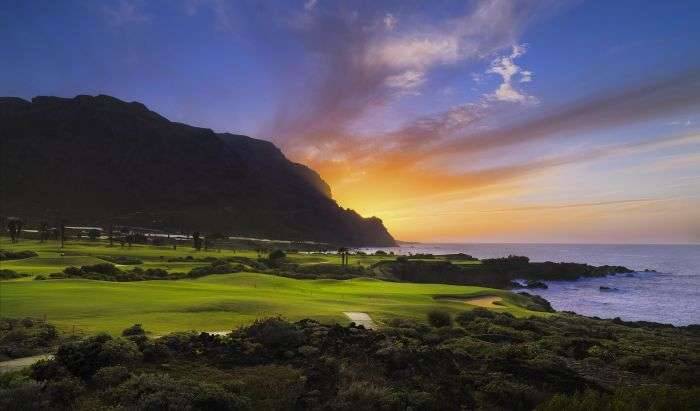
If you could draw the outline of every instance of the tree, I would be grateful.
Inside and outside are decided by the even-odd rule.
[[[199,232],[195,232],[192,234],[193,242],[193,248],[198,251],[200,251],[202,247],[202,243],[201,236]]]
[[[285,258],[286,256],[285,252],[283,250],[277,249],[270,253],[268,258],[271,260],[280,260]]]
[[[40,242],[43,243],[45,242],[48,236],[48,230],[49,232],[48,223],[44,222],[41,222],[39,226],[39,230]]]
[[[96,229],[90,229],[88,232],[88,236],[90,240],[94,241],[99,237],[100,233],[100,231]]]
[[[111,223],[108,227],[108,235],[109,245],[110,247],[113,246],[113,226]]]
[[[341,259],[341,265],[346,266],[348,263],[349,252],[348,248],[344,247],[342,247],[338,249],[338,254],[340,255]]]
[[[217,239],[218,240],[223,239],[226,237],[224,235],[219,232],[215,232],[208,235],[205,239],[205,251],[209,248],[215,248]]]
[[[8,219],[7,228],[11,238],[11,242],[16,243],[19,239],[19,233],[21,232],[21,228],[22,224],[21,220],[17,218],[12,217]]]
[[[65,237],[65,221],[61,221],[60,224],[59,232],[61,245],[59,246],[62,248],[64,247]]]

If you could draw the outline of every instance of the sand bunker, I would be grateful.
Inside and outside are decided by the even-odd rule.
[[[467,304],[481,307],[492,308],[500,306],[494,303],[502,301],[502,298],[497,296],[482,296],[480,297],[466,298],[462,299],[452,298],[448,298],[442,299],[447,301],[458,302]]]

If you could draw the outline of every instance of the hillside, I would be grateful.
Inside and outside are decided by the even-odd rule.
[[[314,170],[288,160],[272,143],[240,135],[215,133],[211,130],[172,122],[136,102],[128,103],[109,96],[80,96],[71,99],[52,97],[35,97],[31,102],[17,98],[0,98],[0,215],[17,215],[31,221],[40,219],[52,222],[63,219],[73,224],[104,224],[133,225],[177,231],[219,232],[244,236],[296,240],[310,240],[345,245],[387,246],[396,244],[378,217],[364,218],[352,210],[342,208],[332,199],[330,188]]]

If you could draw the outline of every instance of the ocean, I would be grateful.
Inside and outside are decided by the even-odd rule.
[[[700,324],[700,245],[613,245],[567,244],[430,244],[423,243],[381,249],[399,254],[418,253],[444,254],[462,252],[478,258],[504,257],[511,254],[528,256],[533,261],[575,262],[596,265],[621,265],[637,271],[632,277],[621,275],[598,278],[587,278],[574,281],[547,281],[548,289],[525,290],[546,298],[557,311],[571,311],[584,315],[605,318],[619,317],[628,321],[649,321],[679,325]],[[614,291],[600,291],[601,286],[608,287]],[[373,252],[379,248],[364,249],[364,251]],[[646,268],[657,272],[643,272]]]

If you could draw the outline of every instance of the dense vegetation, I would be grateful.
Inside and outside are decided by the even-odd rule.
[[[22,250],[18,251],[8,250],[0,250],[0,261],[7,260],[22,259],[34,257],[38,255],[36,252],[29,250]]]
[[[61,338],[55,326],[39,319],[31,318],[16,319],[12,318],[4,318],[0,317],[0,361],[4,361],[9,359],[29,356],[45,352],[55,347],[61,342]]]
[[[243,271],[244,267],[240,264],[232,264],[223,260],[215,260],[208,265],[191,269],[188,273],[170,273],[166,270],[159,268],[151,268],[143,269],[140,267],[135,267],[130,270],[123,270],[110,263],[105,263],[75,267],[68,267],[59,273],[53,273],[49,275],[49,279],[77,278],[108,281],[121,281],[170,280],[174,280],[186,278],[197,278],[214,274],[225,274]],[[47,278],[42,276],[34,278],[43,280]]]
[[[675,327],[601,320],[565,314],[546,318],[518,318],[477,308],[454,316],[444,312],[430,312],[431,326],[396,319],[379,332],[353,326],[325,325],[307,319],[292,324],[277,317],[261,320],[223,336],[182,332],[150,340],[140,325],[125,330],[122,337],[99,335],[61,345],[54,360],[39,362],[26,373],[9,373],[0,378],[0,407],[7,409],[220,409],[314,409],[367,410],[534,409],[550,410],[607,409],[661,409],[690,410],[700,407],[700,330],[696,327]]]
[[[25,273],[19,273],[13,270],[5,269],[0,269],[0,281],[3,280],[8,280],[20,278],[24,277],[28,277],[29,275]]]

